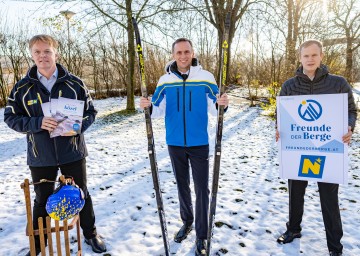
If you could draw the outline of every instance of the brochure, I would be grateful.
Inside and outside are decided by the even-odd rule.
[[[43,110],[44,116],[50,116],[56,119],[59,125],[49,134],[51,138],[59,136],[70,136],[75,135],[80,133],[83,116],[84,105],[84,101],[77,100],[60,97],[57,99],[51,99],[51,101],[41,105]]]

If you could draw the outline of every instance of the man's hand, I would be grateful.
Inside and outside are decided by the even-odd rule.
[[[225,109],[228,106],[229,102],[229,101],[228,97],[226,93],[222,94],[219,98],[219,95],[217,95],[217,99],[216,103],[219,105],[223,105]]]
[[[348,133],[345,134],[342,138],[343,143],[349,144],[351,140],[352,135],[351,126],[348,126]]]
[[[57,123],[56,119],[55,119],[51,117],[44,117],[42,121],[42,123],[41,128],[50,132],[51,132],[57,127],[58,123]]]
[[[140,99],[140,108],[143,109],[151,106],[151,102],[149,96],[148,98],[142,97]]]
[[[277,143],[279,139],[280,138],[280,134],[277,128],[276,130],[275,138]]]

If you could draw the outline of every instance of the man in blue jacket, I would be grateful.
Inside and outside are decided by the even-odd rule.
[[[141,97],[140,108],[151,107],[152,118],[165,116],[166,138],[170,157],[177,184],[180,207],[180,214],[183,224],[175,236],[174,241],[179,243],[184,240],[192,229],[194,218],[190,187],[189,161],[191,166],[196,198],[195,213],[196,247],[195,255],[205,255],[208,224],[209,192],[208,184],[209,172],[209,149],[208,126],[208,113],[217,114],[217,105],[228,106],[228,98],[226,94],[218,97],[218,88],[213,75],[202,68],[194,57],[194,52],[191,41],[185,38],[180,38],[173,43],[172,48],[173,61],[166,66],[166,74],[161,77],[151,100]]]
[[[85,204],[80,213],[80,222],[86,242],[91,245],[94,252],[101,253],[106,251],[106,245],[97,234],[92,201],[87,188],[86,167],[86,161],[87,151],[83,134],[94,121],[97,112],[94,108],[91,97],[84,83],[77,77],[71,74],[62,66],[56,63],[58,56],[57,50],[58,42],[53,38],[47,35],[35,35],[29,42],[29,48],[35,65],[28,70],[26,77],[16,83],[10,94],[4,114],[4,120],[10,128],[18,132],[26,133],[28,147],[27,154],[27,163],[31,171],[32,180],[34,184],[35,197],[33,211],[33,223],[34,229],[38,228],[38,217],[46,218],[47,214],[45,207],[48,197],[54,192],[54,183],[39,183],[40,179],[55,180],[59,169],[63,175],[72,176],[75,182],[83,191],[85,195]],[[84,109],[81,130],[80,134],[50,138],[50,133],[57,127],[58,123],[53,117],[45,117],[41,105],[54,99],[61,97],[84,101]],[[36,254],[40,253],[40,239],[36,235],[35,240]]]
[[[280,92],[280,96],[302,95],[348,93],[348,132],[342,137],[343,143],[350,143],[357,117],[357,112],[351,88],[347,82],[343,77],[330,74],[326,66],[321,63],[323,57],[322,42],[315,40],[307,40],[300,45],[299,50],[299,58],[302,66],[296,72],[296,76],[288,80],[283,84]],[[318,182],[321,206],[326,235],[328,249],[330,256],[337,256],[342,255],[343,246],[340,241],[343,235],[338,196],[339,184]],[[296,238],[302,237],[301,230],[301,225],[304,209],[304,198],[305,192],[308,182],[303,180],[293,180],[289,179],[288,183],[289,191],[289,221],[286,223],[287,229],[277,240],[278,243],[284,244],[292,242]],[[276,142],[280,138],[280,134],[276,130]]]

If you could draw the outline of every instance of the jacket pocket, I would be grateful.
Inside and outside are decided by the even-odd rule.
[[[179,88],[177,88],[177,107],[178,113],[180,110],[180,95]]]

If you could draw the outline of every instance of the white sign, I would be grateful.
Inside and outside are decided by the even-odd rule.
[[[277,96],[277,126],[280,134],[279,147],[280,177],[288,179],[316,181],[341,184],[347,184],[348,162],[348,145],[342,142],[342,136],[348,132],[348,94],[342,94],[305,95],[293,96]]]

